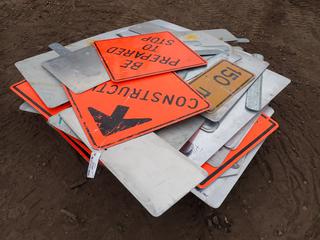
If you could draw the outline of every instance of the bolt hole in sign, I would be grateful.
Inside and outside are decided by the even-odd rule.
[[[209,109],[210,105],[198,92],[194,90],[174,73],[165,73],[124,82],[114,82],[110,81],[102,84],[88,91],[78,94],[73,93],[70,89],[66,88],[65,89],[74,110],[82,126],[91,145],[95,149],[103,149],[156,130],[190,117],[201,113]]]
[[[145,34],[134,36],[95,41],[94,44],[100,56],[103,61],[111,79],[116,82],[124,81],[162,73],[171,72],[183,69],[206,65],[207,62],[178,39],[174,35],[169,32],[161,32],[157,33]]]

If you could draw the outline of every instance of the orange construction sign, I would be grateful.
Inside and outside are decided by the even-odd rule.
[[[249,152],[256,146],[265,139],[279,127],[278,123],[269,117],[262,113],[260,116],[237,148],[231,151],[227,156],[223,162],[219,167],[214,167],[208,163],[203,164],[202,166],[208,173],[208,177],[199,184],[196,188],[202,189],[206,188],[232,166]]]
[[[208,63],[172,34],[169,32],[160,32],[158,33],[153,33],[127,37],[95,41],[94,44],[100,56],[103,61],[111,79],[116,82],[134,79],[158,74],[162,73],[171,72],[183,69],[205,65]]]
[[[141,79],[118,83],[110,81],[102,84],[90,90],[80,94],[76,94],[65,88],[70,101],[92,147],[96,149],[103,149],[156,130],[208,110],[210,107],[209,103],[204,100],[201,95],[194,90],[174,73],[167,73],[158,75],[146,77]]]

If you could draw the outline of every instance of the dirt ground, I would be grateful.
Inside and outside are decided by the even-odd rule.
[[[320,87],[320,1],[305,0],[261,1],[256,0],[204,1],[137,1],[75,0],[71,1],[37,0],[0,0],[0,72],[1,76],[0,103],[0,239],[8,240],[23,239],[140,239],[221,239],[225,240],[310,239],[320,239],[320,179],[319,142],[320,116],[319,109]],[[54,42],[68,44],[81,39],[124,26],[159,18],[193,29],[225,28],[237,35],[249,38],[252,43],[243,45],[246,50],[263,54],[273,70],[292,79],[292,83],[271,105],[276,111],[274,118],[280,123],[280,130],[268,139],[221,208],[211,209],[190,193],[161,217],[154,219],[106,169],[100,169],[95,179],[76,188],[73,186],[85,180],[86,165],[75,151],[37,115],[20,112],[18,108],[22,101],[9,91],[9,86],[22,78],[13,65],[17,61],[47,51],[47,44]]]

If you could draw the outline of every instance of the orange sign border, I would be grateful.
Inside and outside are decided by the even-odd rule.
[[[238,148],[230,152],[223,162],[219,167],[213,167],[208,163],[204,163],[201,167],[208,172],[207,178],[202,181],[196,188],[199,189],[203,189],[207,187],[218,178],[226,171],[249,152],[256,146],[265,139],[276,130],[279,126],[279,124],[271,118],[263,113],[262,113],[256,122],[259,121],[259,118],[263,118],[270,122],[270,126],[266,129],[261,129],[262,131],[260,134],[244,146],[241,145],[246,142],[246,138],[251,137],[249,136],[259,129],[254,129],[255,125],[252,127],[240,144]],[[228,156],[233,153],[233,156]]]
[[[32,106],[33,107],[47,120],[48,118],[69,107],[71,107],[70,103],[68,102],[62,105],[58,106],[54,108],[48,108],[40,98],[31,86],[26,80],[22,80],[22,81],[16,83],[10,86],[10,89],[17,95]],[[25,88],[26,86],[30,92],[31,90],[31,94],[26,92],[23,88]]]

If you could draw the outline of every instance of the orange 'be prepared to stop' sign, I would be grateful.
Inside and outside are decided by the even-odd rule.
[[[156,130],[208,110],[211,107],[207,101],[174,73],[166,73],[121,83],[117,83],[110,81],[102,84],[84,93],[76,94],[65,88],[73,108],[81,124],[92,147],[96,149],[103,149]]]
[[[173,35],[169,32],[162,32],[157,33],[145,34],[134,36],[103,40],[94,42],[96,48],[105,65],[111,79],[117,82],[154,75],[162,73],[175,71],[183,69],[205,65],[208,63]]]

